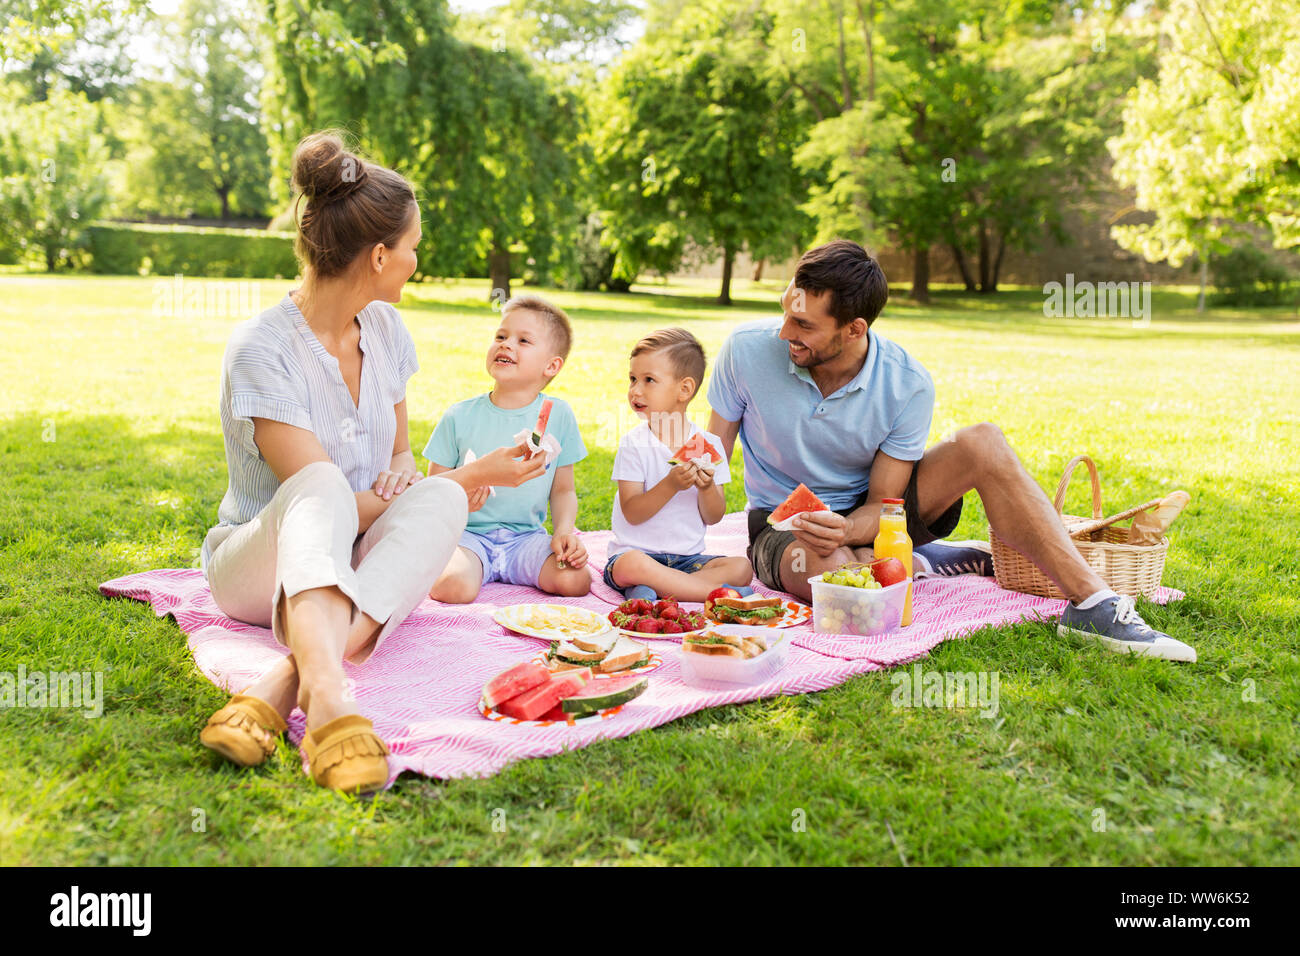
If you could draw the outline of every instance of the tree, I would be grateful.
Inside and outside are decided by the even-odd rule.
[[[1300,2],[1293,0],[1233,0],[1219,5],[1203,0],[1175,0],[1162,22],[1158,78],[1140,81],[1129,96],[1123,116],[1123,132],[1110,141],[1116,180],[1137,190],[1136,208],[1154,213],[1154,222],[1113,227],[1115,241],[1151,261],[1167,261],[1176,267],[1194,253],[1202,263],[1202,294],[1197,308],[1203,308],[1206,267],[1211,254],[1226,252],[1248,223],[1268,231],[1278,249],[1300,245],[1300,132],[1294,119],[1300,114]]]
[[[508,292],[514,258],[523,252],[543,265],[579,222],[572,200],[574,180],[571,149],[580,137],[576,106],[570,93],[555,90],[524,56],[512,50],[486,48],[456,37],[445,0],[381,0],[364,8],[338,0],[313,5],[309,12],[292,0],[269,0],[272,46],[265,100],[271,143],[279,197],[286,199],[290,154],[304,134],[327,127],[345,127],[372,158],[405,174],[414,183],[430,228],[430,241],[421,246],[420,269],[423,274],[463,274],[489,260],[494,297]]]
[[[14,105],[0,114],[0,245],[21,258],[33,249],[40,252],[48,271],[73,261],[83,242],[86,227],[108,203],[108,179],[102,168],[110,155],[104,138],[98,131],[99,116],[96,106],[83,95],[55,88],[44,101]],[[5,86],[5,98],[14,96],[14,87]]]
[[[804,191],[793,161],[793,149],[805,130],[791,98],[760,65],[752,62],[739,38],[771,30],[770,19],[736,6],[719,11],[683,10],[665,26],[648,33],[644,43],[615,66],[608,84],[609,96],[600,113],[606,118],[595,134],[597,157],[603,172],[618,273],[627,278],[646,268],[665,272],[677,265],[688,242],[722,256],[723,272],[718,302],[729,305],[731,279],[736,257],[747,249],[757,258],[792,249],[808,231],[807,217],[799,210]]]
[[[257,11],[249,7],[208,0],[186,0],[174,16],[162,21],[163,48],[169,57],[169,73],[159,78],[140,80],[127,94],[124,112],[133,129],[128,138],[126,205],[135,211],[153,214],[218,216],[225,221],[234,213],[254,217],[265,215],[269,202],[270,163],[258,97],[263,71],[259,60]]]

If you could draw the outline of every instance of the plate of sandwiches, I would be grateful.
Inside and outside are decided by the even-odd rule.
[[[552,604],[524,604],[501,607],[492,616],[497,623],[510,630],[523,635],[548,640],[571,640],[577,637],[588,637],[604,634],[613,635],[613,629],[610,623],[598,613],[581,607]]]
[[[549,650],[538,657],[552,672],[561,673],[565,671],[590,669],[593,681],[623,676],[630,673],[643,674],[657,669],[664,661],[645,644],[612,630],[603,634],[578,637],[563,641],[553,641]]]
[[[812,618],[812,607],[795,601],[785,601],[776,597],[766,597],[757,593],[747,597],[723,597],[715,599],[707,615],[714,623],[740,625],[748,627],[785,628],[805,623]]]

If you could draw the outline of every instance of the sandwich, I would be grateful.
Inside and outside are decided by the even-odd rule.
[[[603,650],[586,650],[569,641],[553,642],[548,658],[553,670],[565,670],[580,667],[591,667],[603,660],[607,652]]]
[[[609,673],[633,668],[649,661],[649,646],[626,637],[620,637],[604,656],[597,668],[603,673]]]
[[[683,640],[682,649],[686,652],[715,656],[745,659],[755,657],[767,650],[766,641],[761,637],[745,637],[714,631],[706,631],[699,634],[686,635]]]
[[[712,602],[711,616],[719,623],[726,623],[762,625],[781,616],[782,612],[780,599],[773,597],[763,597],[758,594],[743,598],[721,597]]]

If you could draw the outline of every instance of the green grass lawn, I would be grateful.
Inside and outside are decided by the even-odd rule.
[[[1125,658],[1064,642],[1044,623],[989,630],[936,648],[922,668],[999,673],[999,719],[983,719],[975,709],[894,708],[890,671],[868,674],[825,692],[704,711],[657,729],[552,759],[524,761],[487,780],[432,781],[410,776],[373,800],[346,799],[313,786],[288,743],[260,770],[239,770],[198,745],[198,728],[227,697],[197,672],[178,627],[140,603],[99,597],[100,581],[154,567],[191,567],[227,482],[217,403],[220,360],[231,329],[247,312],[195,306],[179,314],[156,314],[165,290],[150,278],[1,277],[0,670],[105,670],[105,715],[97,720],[64,710],[0,710],[0,864],[767,863],[872,864],[1298,864],[1300,645],[1300,323],[1286,310],[1196,314],[1184,292],[1157,293],[1151,327],[1135,330],[1128,321],[1044,319],[1037,289],[985,297],[942,292],[928,308],[893,300],[875,328],[908,348],[933,374],[938,394],[932,438],[983,419],[1000,424],[1032,473],[1051,489],[1071,455],[1086,450],[1099,464],[1109,511],[1182,486],[1193,501],[1175,528],[1164,582],[1189,593],[1183,603],[1143,609],[1148,621],[1197,647],[1196,666]],[[576,349],[552,391],[574,404],[592,455],[577,468],[582,528],[608,528],[613,488],[608,476],[625,410],[626,353],[641,333],[670,324],[691,327],[712,355],[735,322],[774,314],[780,283],[740,284],[735,308],[713,306],[711,282],[642,288],[630,295],[552,294],[576,319]],[[483,354],[495,324],[483,281],[412,286],[401,307],[423,365],[408,391],[413,447],[421,449],[443,407],[486,388]],[[970,495],[957,537],[986,535],[980,503]],[[286,292],[289,282],[250,283],[264,308]],[[1077,514],[1087,507],[1082,475],[1066,503]],[[739,480],[727,496],[732,511],[744,506]],[[506,831],[493,830],[494,810],[505,810]]]

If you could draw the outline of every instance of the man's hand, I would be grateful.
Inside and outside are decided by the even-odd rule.
[[[554,534],[551,543],[551,549],[561,566],[576,569],[580,569],[586,565],[588,558],[587,552],[576,533]]]
[[[806,512],[794,518],[792,530],[795,538],[820,557],[827,557],[847,542],[848,522],[846,518],[832,511]]]

